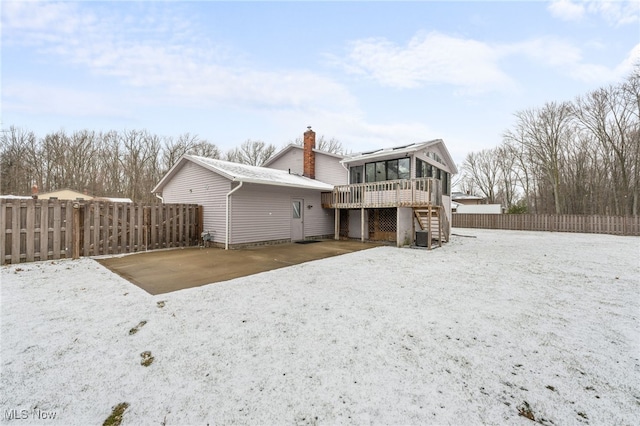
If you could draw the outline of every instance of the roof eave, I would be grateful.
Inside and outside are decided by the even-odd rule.
[[[317,187],[319,186],[301,184],[289,183],[285,182],[269,181],[258,179],[243,177],[237,177],[231,180],[235,182],[240,182],[257,184],[274,186],[289,187],[303,189],[315,190],[322,191],[329,191],[333,190],[333,186],[329,185],[325,188]]]

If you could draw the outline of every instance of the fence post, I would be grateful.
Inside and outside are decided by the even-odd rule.
[[[5,199],[0,199],[0,229],[2,240],[0,243],[0,266],[5,264],[6,260],[5,259],[6,245],[7,229],[6,224],[7,218],[6,211],[7,207]]]
[[[72,255],[72,259],[79,259],[80,255],[80,233],[80,202],[73,202],[73,225],[72,229],[73,240]]]
[[[151,206],[144,206],[143,209],[143,214],[144,216],[143,221],[144,237],[144,241],[145,251],[149,250],[150,233],[151,217]]]

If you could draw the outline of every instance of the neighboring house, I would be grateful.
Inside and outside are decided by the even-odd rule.
[[[451,210],[450,189],[451,176],[458,171],[441,139],[353,155],[347,157],[315,150],[315,133],[309,128],[304,134],[303,146],[289,145],[269,159],[262,168],[189,155],[184,155],[152,190],[167,203],[195,203],[203,206],[203,226],[215,244],[231,248],[245,245],[332,237],[357,238],[364,240],[395,241],[398,246],[414,243],[418,230],[441,242],[449,239]]]
[[[129,198],[107,197],[103,197],[93,196],[89,195],[86,191],[83,193],[69,189],[63,189],[61,190],[38,194],[38,199],[48,199],[71,200],[84,200],[103,201],[117,203],[132,203],[133,201]]]
[[[453,192],[451,197],[453,202],[454,201],[459,204],[466,205],[474,205],[485,204],[485,198],[479,196],[471,195],[468,190],[467,193],[459,192]]]
[[[457,173],[457,169],[442,139],[434,140],[385,149],[380,149],[347,157],[341,161],[349,171],[349,184],[336,186],[331,194],[326,194],[322,206],[335,209],[340,212],[335,216],[335,234],[365,240],[378,240],[395,241],[398,246],[416,243],[419,230],[428,235],[428,240],[448,241],[450,231],[451,205],[450,189],[451,183],[451,176]]]
[[[67,188],[43,193],[38,193],[37,196],[38,199],[48,199],[71,200],[75,200],[79,199],[88,200],[93,200],[94,197],[90,195],[86,192],[80,192],[70,189]]]
[[[62,189],[54,191],[42,193],[37,193],[37,185],[32,188],[33,196],[3,196],[3,198],[26,199],[30,199],[35,198],[40,199],[44,199],[73,200],[87,200],[104,201],[118,203],[132,203],[132,200],[128,198],[100,197],[95,197],[90,195],[86,192],[80,192],[70,189]]]
[[[463,214],[503,214],[503,207],[499,204],[486,204],[470,205],[460,204],[454,213]]]
[[[29,200],[34,198],[30,196],[19,196],[8,194],[10,195],[0,195],[0,199],[13,200]]]
[[[452,192],[452,202],[457,203],[454,209],[452,205],[452,212],[459,213],[482,214],[503,214],[503,209],[501,204],[490,204],[486,203],[487,200],[483,197],[472,195],[468,192],[467,193],[457,192]]]

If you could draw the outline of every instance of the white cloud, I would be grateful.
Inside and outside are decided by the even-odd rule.
[[[537,63],[554,69],[576,80],[589,83],[604,84],[622,79],[631,71],[634,65],[640,61],[640,44],[636,45],[622,62],[612,68],[599,64],[584,62],[582,49],[564,40],[551,37],[546,37],[512,44],[504,47],[505,54],[512,55],[524,55]]]
[[[543,37],[515,43],[503,45],[501,49],[505,55],[523,55],[543,65],[554,67],[561,67],[572,66],[581,62],[583,57],[581,49],[565,40],[552,37]]]
[[[476,93],[499,90],[512,90],[515,85],[514,81],[500,69],[497,62],[499,57],[492,46],[476,40],[452,37],[438,32],[417,33],[405,46],[397,45],[385,39],[365,39],[352,42],[346,60],[343,65],[347,72],[369,76],[383,85],[400,88],[412,88],[432,84],[449,84],[457,87],[464,92]]]
[[[567,40],[554,37],[543,37],[509,43],[490,44],[475,40],[454,37],[435,32],[419,33],[403,46],[395,44],[385,39],[365,39],[352,42],[344,59],[331,58],[333,62],[349,73],[369,78],[384,86],[404,89],[446,84],[457,88],[456,93],[479,94],[490,92],[509,92],[519,89],[518,75],[510,76],[500,67],[517,57],[525,57],[535,65],[555,70],[578,81],[593,83],[607,83],[618,79],[631,69],[631,63],[638,58],[637,49],[633,49],[623,63],[612,68],[598,64],[585,62],[583,48]],[[585,48],[594,48],[592,43],[586,42]]]
[[[552,16],[559,19],[567,21],[578,21],[584,18],[585,13],[585,9],[583,4],[577,3],[570,0],[556,0],[551,2],[548,8]]]
[[[584,19],[587,15],[601,17],[609,24],[616,27],[640,22],[640,3],[636,0],[627,1],[619,0],[615,1],[609,0],[584,0],[580,1],[564,0],[555,0],[550,3],[548,9],[553,17],[566,21],[579,21]]]
[[[123,106],[123,102],[114,96],[98,92],[35,84],[31,82],[12,81],[3,85],[3,109],[30,114],[43,114],[82,117],[96,116],[125,118],[129,116],[131,112]]]
[[[59,61],[59,57],[79,67],[85,67],[95,74],[108,75],[130,87],[151,89],[156,94],[150,97],[150,103],[163,99],[169,104],[209,105],[223,105],[242,108],[307,108],[319,104],[342,108],[343,112],[357,110],[355,99],[346,88],[326,77],[306,70],[264,70],[243,64],[242,55],[233,52],[223,44],[216,44],[199,34],[197,26],[180,18],[179,13],[168,16],[162,13],[155,15],[145,14],[143,19],[136,20],[131,16],[111,16],[107,7],[98,19],[77,4],[71,3],[54,4],[35,2],[12,4],[4,9],[3,24],[10,45],[25,44],[37,46],[43,56],[41,60]]]
[[[587,10],[592,14],[602,16],[609,24],[617,27],[629,24],[637,24],[640,20],[640,4],[637,0],[627,1],[594,1],[592,0],[588,2]]]

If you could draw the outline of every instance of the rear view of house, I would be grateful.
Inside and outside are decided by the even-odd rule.
[[[152,190],[168,203],[196,203],[203,206],[203,228],[216,245],[232,248],[250,244],[285,242],[316,238],[325,238],[333,236],[333,210],[321,208],[321,193],[333,190],[333,185],[287,171],[247,165],[189,155],[184,155]]]
[[[215,244],[229,248],[252,244],[272,243],[324,238],[347,238],[395,242],[398,246],[414,244],[431,246],[432,241],[447,242],[450,230],[451,206],[450,192],[451,176],[458,171],[441,139],[346,156],[323,152],[315,149],[315,132],[309,128],[304,134],[303,146],[289,145],[266,162],[266,167],[257,167],[185,154],[152,190],[168,203],[192,203],[203,205],[203,229]],[[415,238],[426,236],[424,245]]]
[[[323,197],[323,206],[336,209],[334,234],[340,236],[365,240],[395,241],[398,246],[412,244],[431,246],[431,241],[448,241],[451,219],[451,176],[458,171],[443,141],[437,139],[429,141],[367,152],[345,158],[342,162],[349,171],[349,184],[336,186],[332,192]],[[420,240],[425,237],[424,243]]]

